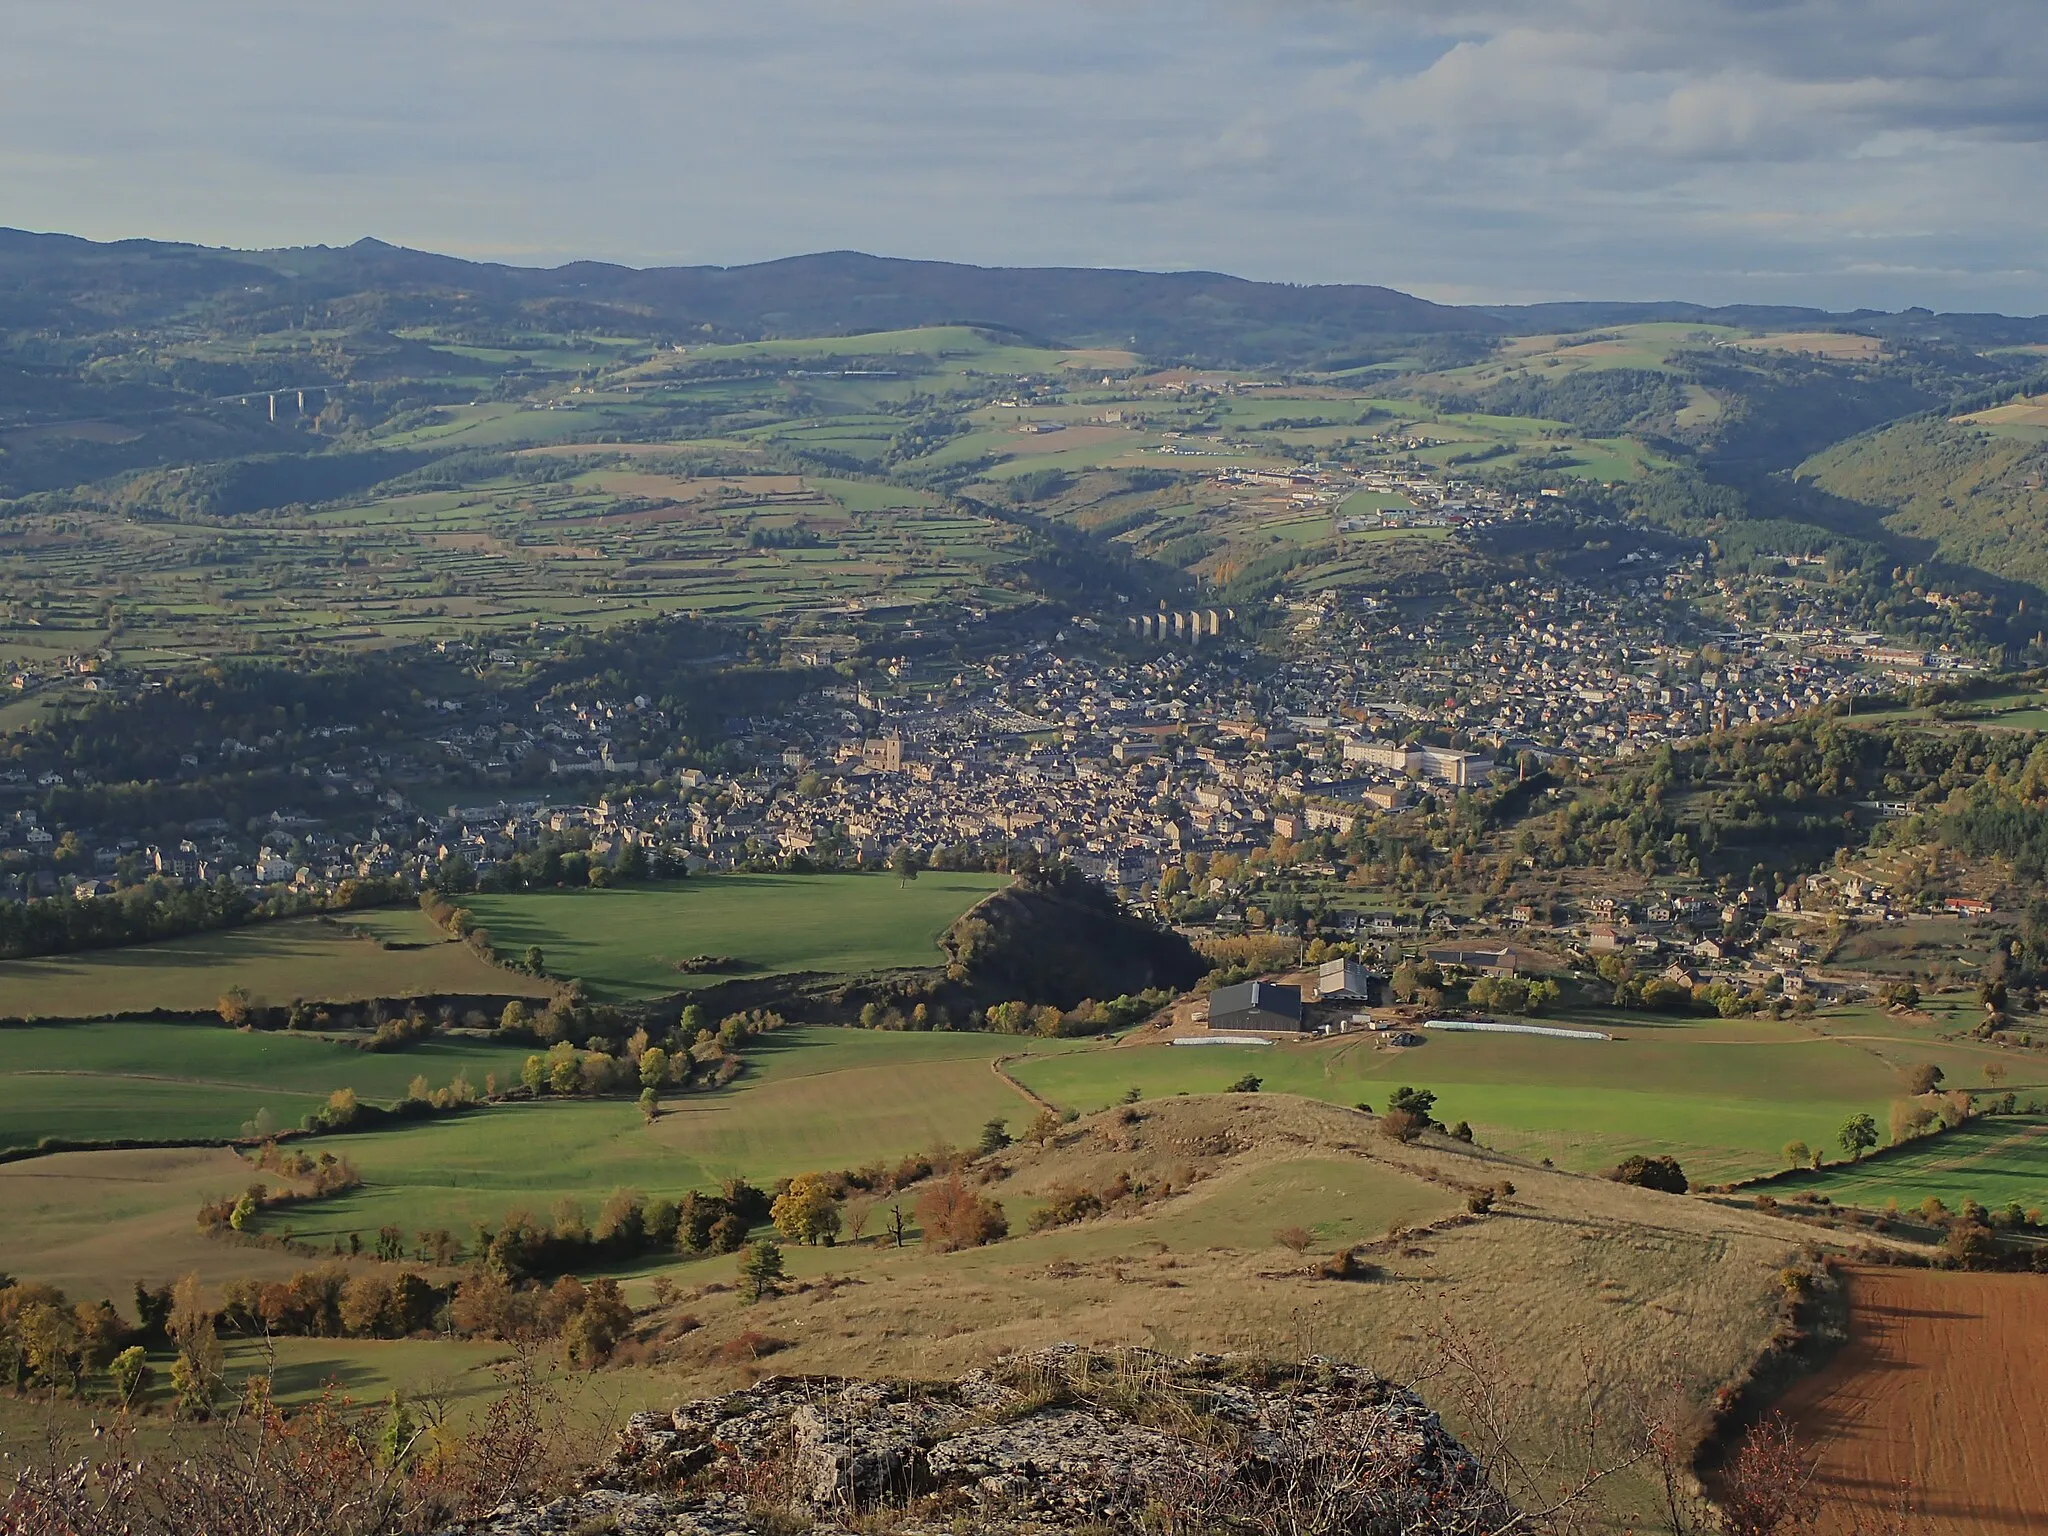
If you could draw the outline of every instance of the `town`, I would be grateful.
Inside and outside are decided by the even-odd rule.
[[[647,695],[524,698],[515,686],[415,698],[404,725],[343,721],[241,738],[194,739],[177,757],[181,778],[270,768],[289,796],[232,822],[216,814],[148,832],[75,823],[44,809],[92,780],[77,764],[0,771],[0,873],[8,898],[83,901],[141,887],[230,884],[254,899],[326,900],[346,884],[487,885],[518,854],[572,847],[595,867],[673,871],[898,864],[979,867],[1021,851],[1061,861],[1201,931],[1244,930],[1271,849],[1321,850],[1284,861],[1296,871],[1342,876],[1343,852],[1404,816],[1449,814],[1460,800],[1551,768],[1614,762],[1738,727],[1827,711],[1979,665],[1965,656],[1900,647],[1829,607],[1832,590],[1789,561],[1759,573],[1713,574],[1704,558],[1634,541],[1618,524],[1613,571],[1495,577],[1449,598],[1391,592],[1284,590],[1263,607],[1074,613],[1044,638],[953,657],[879,635],[847,666],[776,710],[727,718],[715,750],[685,748],[675,721]],[[1762,916],[1776,898],[1747,891],[1728,906],[1710,893],[1648,903],[1642,927],[1616,926],[1615,902],[1552,914],[1591,953],[1620,948],[1673,967],[1736,960],[1745,900]],[[1541,504],[1406,473],[1385,483],[1475,551]],[[484,680],[506,676],[551,643],[545,633],[523,643],[434,646]],[[162,687],[91,657],[72,661],[102,695]],[[798,663],[846,653],[851,642],[788,634],[778,643]],[[1338,910],[1327,927],[1386,938],[1394,920]],[[1288,496],[1326,496],[1319,467],[1285,484]],[[1531,926],[1534,912],[1518,905],[1485,923],[1504,932]],[[1428,923],[1438,935],[1469,917],[1440,906]],[[1790,590],[1797,622],[1779,621]]]

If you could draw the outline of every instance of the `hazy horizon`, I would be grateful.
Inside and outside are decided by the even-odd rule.
[[[1465,0],[1424,16],[1382,0],[1119,0],[1010,8],[979,0],[880,0],[857,11],[815,0],[742,8],[603,0],[567,13],[526,0],[457,0],[432,10],[364,0],[343,21],[233,0],[200,0],[173,13],[127,0],[28,6],[0,68],[0,223],[102,239],[153,238],[245,248],[348,244],[365,235],[416,249],[513,264],[740,265],[833,249],[979,265],[1211,270],[1265,281],[1377,284],[1452,303],[1595,299],[2048,312],[2048,202],[2023,190],[2048,185],[2048,25],[2037,0],[1990,0],[1961,15],[1898,0]]]

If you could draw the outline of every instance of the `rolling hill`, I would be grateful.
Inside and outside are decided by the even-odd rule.
[[[2048,586],[2048,432],[2001,433],[1972,419],[1918,418],[1831,447],[1802,462],[1796,476],[1836,496],[1886,509],[1882,524],[1894,532],[1930,542],[1943,560],[2040,586]]]

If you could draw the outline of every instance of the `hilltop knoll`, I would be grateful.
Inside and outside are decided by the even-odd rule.
[[[1421,1533],[1497,1529],[1514,1515],[1478,1463],[1416,1395],[1357,1368],[1315,1356],[1294,1366],[1210,1354],[1178,1359],[1144,1350],[1091,1351],[1068,1345],[1006,1358],[947,1383],[777,1376],[727,1396],[633,1417],[612,1461],[580,1493],[539,1507],[504,1510],[483,1524],[454,1528],[470,1536],[530,1536],[564,1529],[716,1536],[788,1527],[824,1535],[870,1529],[876,1511],[895,1512],[897,1533],[961,1529],[1016,1533],[1103,1530],[1107,1523],[1283,1531]]]

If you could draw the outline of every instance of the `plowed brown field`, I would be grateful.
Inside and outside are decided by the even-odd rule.
[[[1847,1530],[1856,1512],[1896,1508],[1901,1483],[1910,1485],[1911,1531],[1939,1536],[2005,1536],[2048,1531],[2048,1278],[2025,1275],[1950,1274],[1890,1269],[1857,1269],[1850,1273],[1851,1341],[1826,1369],[1798,1385],[1781,1406],[1803,1434],[1822,1450],[1817,1485],[1830,1505],[1826,1531]]]

